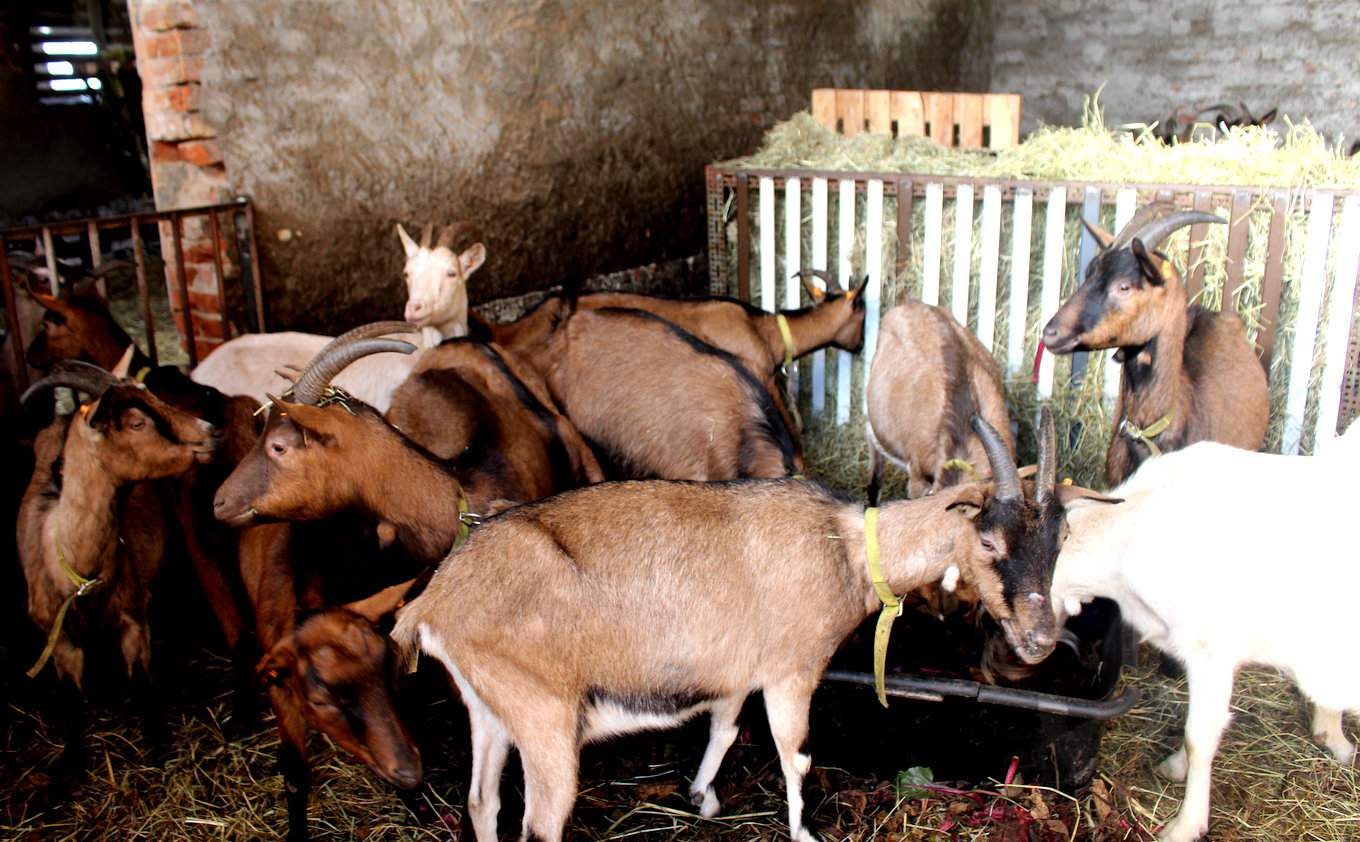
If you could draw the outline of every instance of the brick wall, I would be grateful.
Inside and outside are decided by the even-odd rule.
[[[1206,105],[1242,101],[1256,114],[1277,106],[1296,121],[1306,118],[1330,137],[1343,132],[1349,142],[1360,136],[1360,4],[1353,0],[1182,0],[1130,0],[1114,5],[1094,0],[1015,0],[995,4],[992,89],[1024,94],[1025,132],[1042,122],[1070,125],[1080,121],[1083,97],[1105,85],[1101,98],[1109,124],[1162,119],[1178,104]]]
[[[143,84],[143,106],[156,207],[161,211],[220,203],[233,198],[215,131],[201,111],[203,67],[212,41],[210,30],[200,26],[200,18],[191,0],[129,0],[138,70]],[[197,356],[201,360],[228,337],[224,303],[219,296],[210,226],[205,217],[183,219],[181,240]],[[166,268],[166,282],[176,326],[184,343],[184,303],[180,292],[171,223],[161,223],[160,235]],[[225,242],[218,243],[226,276],[231,279],[237,271]],[[225,229],[220,236],[231,236]]]

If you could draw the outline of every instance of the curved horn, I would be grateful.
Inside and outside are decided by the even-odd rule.
[[[56,363],[50,374],[31,385],[21,396],[21,402],[26,402],[38,392],[60,387],[67,387],[84,393],[96,398],[100,396],[110,387],[120,382],[119,378],[104,369],[97,366],[79,361],[67,360]]]
[[[1007,448],[993,428],[978,415],[974,415],[971,422],[974,430],[979,437],[990,462],[996,487],[996,500],[1021,500],[1022,492],[1017,468]]]
[[[433,223],[427,223],[422,229],[421,239],[419,244],[421,248],[429,248],[433,231]]]
[[[1150,249],[1154,249],[1176,230],[1187,225],[1210,223],[1226,223],[1225,219],[1214,214],[1202,211],[1176,211],[1170,202],[1160,201],[1151,204],[1140,210],[1120,231],[1110,248],[1128,247],[1135,238],[1140,240]]]
[[[1053,416],[1050,408],[1046,406],[1041,410],[1039,430],[1039,447],[1036,477],[1036,500],[1042,506],[1052,497],[1056,483],[1056,436]]]
[[[476,225],[468,220],[462,220],[451,224],[442,229],[438,237],[435,248],[442,247],[451,249],[458,236],[464,233],[469,233],[476,238],[480,238],[480,232]]]
[[[839,283],[828,270],[804,268],[796,272],[794,276],[798,277],[810,297],[816,300],[822,292],[811,283],[810,278],[814,277],[822,279],[825,283],[827,291],[843,292]]]
[[[417,332],[418,328],[405,322],[385,321],[359,326],[337,337],[316,354],[295,382],[293,396],[295,401],[306,404],[316,404],[333,378],[354,361],[364,356],[381,352],[413,353],[416,349],[414,345],[403,341],[377,338],[388,334]]]

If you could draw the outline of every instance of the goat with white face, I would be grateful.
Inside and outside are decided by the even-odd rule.
[[[477,230],[471,223],[464,221],[443,228],[434,246],[429,245],[433,226],[425,226],[419,244],[409,236],[399,223],[396,228],[406,256],[404,274],[408,292],[404,319],[422,328],[437,331],[440,339],[467,336],[468,301],[467,280],[484,262],[487,248],[479,241],[460,253],[452,249],[460,234]]]
[[[468,805],[478,842],[495,841],[500,777],[511,744],[521,752],[526,784],[523,839],[559,841],[576,795],[579,751],[584,742],[641,729],[672,727],[704,710],[711,713],[711,736],[690,792],[706,817],[720,808],[712,781],[737,732],[736,719],[747,695],[761,691],[786,781],[791,838],[800,842],[816,839],[803,822],[801,786],[811,760],[802,752],[812,694],[837,646],[880,604],[866,564],[866,512],[861,505],[837,499],[814,482],[784,479],[713,483],[658,481],[605,483],[511,509],[487,521],[441,565],[425,591],[398,613],[392,639],[408,654],[419,648],[445,665],[469,710],[474,755]],[[892,502],[879,511],[877,528],[885,583],[897,594],[945,576],[951,566],[977,589],[1022,658],[1035,664],[1051,652],[1058,634],[1047,595],[1053,561],[1063,537],[1063,511],[1071,488],[1055,488],[1051,415],[1033,498],[1027,495],[1005,445],[979,420],[996,482],[962,484],[921,500]]]
[[[1360,465],[1360,428],[1320,456],[1300,457],[1255,453],[1212,442],[1202,442],[1149,461],[1111,494],[1125,501],[1116,507],[1085,503],[1069,512],[1070,537],[1059,555],[1051,595],[1055,610],[1077,613],[1082,603],[1098,596],[1116,600],[1123,616],[1146,640],[1185,663],[1190,695],[1184,745],[1159,766],[1161,774],[1187,783],[1181,811],[1160,836],[1167,842],[1191,842],[1208,829],[1211,763],[1230,717],[1230,702],[1236,668],[1246,663],[1274,666],[1291,676],[1316,707],[1312,735],[1343,763],[1353,760],[1354,749],[1341,730],[1341,711],[1360,711],[1360,673],[1349,667],[1354,629],[1354,599],[1360,591],[1360,567],[1351,562],[1351,527],[1354,505],[1348,482]]]

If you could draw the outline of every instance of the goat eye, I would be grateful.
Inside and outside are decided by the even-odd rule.
[[[1121,294],[1127,294],[1131,291],[1132,287],[1128,282],[1121,282],[1117,287],[1117,292]]]
[[[127,427],[132,430],[137,431],[142,430],[146,424],[145,419],[139,418],[129,419]]]
[[[989,538],[985,536],[980,536],[980,541],[983,548],[989,552],[995,552],[996,548],[995,543]]]
[[[276,456],[281,456],[285,454],[288,449],[286,445],[278,442],[275,442],[270,445],[271,452]]]

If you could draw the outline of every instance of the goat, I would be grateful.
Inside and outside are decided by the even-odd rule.
[[[1204,833],[1209,822],[1210,766],[1227,723],[1235,669],[1250,662],[1280,668],[1316,706],[1311,733],[1342,763],[1352,762],[1354,749],[1341,730],[1341,711],[1360,711],[1360,678],[1344,665],[1350,657],[1355,595],[1360,588],[1360,567],[1339,561],[1338,551],[1349,544],[1353,505],[1344,479],[1360,466],[1360,430],[1353,425],[1338,447],[1323,456],[1303,457],[1255,453],[1212,442],[1201,442],[1149,462],[1110,494],[1125,501],[1117,506],[1082,505],[1069,512],[1070,538],[1059,555],[1051,592],[1054,609],[1075,615],[1083,602],[1099,596],[1117,601],[1124,619],[1148,641],[1184,663],[1190,688],[1184,745],[1159,766],[1160,773],[1186,784],[1182,809],[1161,835],[1168,842],[1189,842]]]
[[[441,339],[467,334],[466,280],[485,260],[485,247],[480,242],[455,257],[449,248],[462,224],[446,229],[435,248],[428,247],[429,228],[418,246],[397,226],[407,258],[404,271],[410,296],[406,311],[418,317],[423,347],[431,347]],[[199,364],[191,376],[196,382],[209,385],[228,395],[247,395],[262,403],[289,385],[277,371],[291,367],[300,368],[332,341],[333,337],[297,332],[278,332],[261,334],[247,334],[227,341]],[[335,385],[383,413],[389,408],[393,391],[405,380],[417,358],[390,354],[358,361],[341,375]]]
[[[1197,128],[1206,127],[1211,137],[1214,131],[1226,136],[1231,128],[1246,126],[1264,127],[1272,123],[1276,117],[1278,109],[1274,108],[1259,117],[1254,117],[1245,104],[1239,102],[1236,106],[1224,103],[1198,108],[1183,105],[1175,107],[1169,117],[1159,122],[1152,135],[1164,143],[1178,142],[1187,143],[1195,138]]]
[[[34,623],[48,635],[48,645],[31,674],[35,675],[50,655],[59,676],[83,690],[84,652],[69,636],[73,627],[92,631],[102,624],[115,629],[130,679],[137,670],[150,682],[150,640],[146,616],[149,588],[164,555],[163,528],[154,524],[158,504],[142,494],[123,492],[125,486],[186,473],[194,464],[209,461],[221,442],[217,429],[166,404],[141,385],[85,363],[65,362],[25,392],[25,402],[56,387],[69,387],[91,397],[72,418],[56,418],[35,440],[35,470],[19,508],[17,534],[20,561],[28,584],[28,612]],[[81,749],[68,743],[67,749],[74,758]]]
[[[469,710],[474,760],[468,806],[478,842],[495,840],[501,771],[512,743],[519,749],[525,772],[524,839],[559,841],[576,792],[579,749],[587,741],[646,728],[670,727],[705,710],[712,714],[710,741],[690,791],[706,817],[720,809],[712,779],[737,732],[736,718],[747,694],[761,690],[787,785],[790,836],[799,842],[815,838],[803,823],[801,785],[811,759],[801,752],[812,694],[836,646],[880,603],[866,565],[866,511],[809,481],[782,479],[719,483],[636,481],[601,484],[509,510],[487,522],[442,564],[423,593],[400,610],[391,636],[404,653],[425,652],[445,666]],[[885,587],[897,594],[955,570],[977,587],[1024,659],[1038,662],[1052,649],[1058,633],[1046,595],[1062,532],[1063,506],[1054,488],[1052,447],[1046,449],[1035,498],[1027,500],[1004,445],[979,419],[996,481],[960,485],[928,498],[890,503],[877,514]],[[534,600],[505,582],[533,582]]]
[[[616,476],[703,480],[783,476],[802,472],[803,462],[798,444],[770,389],[729,353],[706,343],[675,324],[647,311],[604,307],[571,314],[562,304],[545,310],[550,316],[526,315],[531,328],[515,327],[508,347],[544,379],[555,402],[597,452],[606,456]]]
[[[460,253],[452,250],[456,239],[461,233],[477,231],[470,222],[462,221],[443,228],[433,248],[430,244],[432,226],[426,225],[419,244],[411,238],[399,223],[396,227],[406,258],[404,273],[408,290],[408,298],[404,319],[422,328],[432,328],[442,338],[462,337],[468,334],[468,311],[467,280],[485,261],[486,248],[480,241]]]
[[[1087,226],[1102,248],[1087,269],[1085,283],[1064,303],[1044,328],[1042,344],[1055,353],[1119,347],[1112,361],[1122,364],[1120,391],[1104,471],[1110,487],[1122,482],[1149,456],[1203,440],[1214,440],[1253,450],[1262,446],[1268,420],[1269,402],[1265,372],[1246,339],[1243,321],[1232,311],[1212,312],[1196,305],[1187,308],[1185,287],[1171,260],[1154,249],[1174,231],[1185,225],[1225,221],[1211,212],[1175,212],[1169,203],[1157,202],[1137,213],[1116,238],[1095,226]]]
[[[878,347],[869,372],[866,429],[870,454],[870,481],[868,495],[871,505],[877,505],[884,457],[909,470],[909,496],[928,494],[968,479],[989,479],[981,440],[968,428],[968,419],[977,414],[995,428],[1010,454],[1015,454],[1001,377],[993,357],[976,338],[943,308],[912,300],[891,309],[882,318]]]

